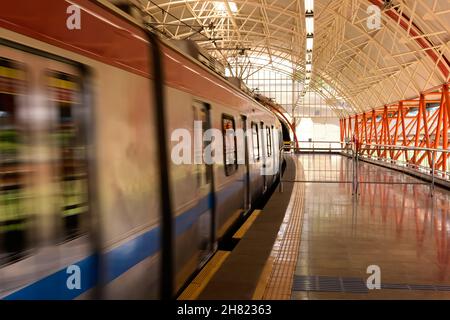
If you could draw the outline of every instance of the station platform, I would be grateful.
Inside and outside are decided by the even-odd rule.
[[[180,296],[180,300],[198,299],[203,300],[227,299],[231,300],[272,299],[450,299],[449,190],[436,188],[431,198],[429,186],[418,179],[400,172],[363,162],[358,163],[360,185],[357,194],[353,194],[351,158],[337,154],[292,154],[287,156],[286,169],[282,178],[282,187],[276,190],[263,209],[254,211],[234,237],[239,241],[232,251],[219,251],[191,284]],[[381,289],[368,289],[367,280],[372,274],[369,266],[379,267]]]

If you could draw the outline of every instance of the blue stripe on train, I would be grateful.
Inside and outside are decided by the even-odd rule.
[[[97,282],[95,269],[96,270],[97,260],[95,254],[88,257],[76,263],[76,265],[81,269],[81,290],[69,290],[66,285],[66,282],[69,276],[66,272],[66,268],[60,270],[9,295],[4,298],[6,300],[68,300],[76,298],[78,296],[94,286]]]
[[[81,289],[69,290],[66,284],[67,279],[70,275],[66,271],[66,267],[19,290],[3,298],[6,300],[68,300],[73,299],[94,287],[98,281],[96,272],[98,268],[97,264],[98,260],[96,255],[91,255],[75,263],[80,268],[81,274]],[[160,247],[160,228],[156,227],[104,254],[104,258],[108,267],[106,271],[105,281],[109,282],[115,279],[140,262],[158,252]],[[212,205],[213,193],[201,199],[197,206],[176,217],[175,222],[175,233],[177,237],[182,234],[190,228],[201,214],[208,210]],[[227,198],[235,189],[239,184],[234,183],[231,187],[221,190],[218,198]]]

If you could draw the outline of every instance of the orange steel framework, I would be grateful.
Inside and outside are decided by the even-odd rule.
[[[416,99],[403,100],[387,105],[379,109],[340,119],[341,142],[353,140],[361,144],[374,145],[391,145],[407,147],[414,147],[449,150],[450,104],[449,83],[423,93]],[[411,168],[425,167],[431,168],[432,158],[432,151],[424,150],[395,150],[387,148],[363,148],[360,153],[370,156],[376,156],[380,159],[402,160]],[[450,157],[448,153],[438,152],[435,161],[435,169],[445,176],[449,168],[448,161]]]

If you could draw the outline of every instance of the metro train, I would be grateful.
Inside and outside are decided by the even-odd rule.
[[[277,182],[277,172],[265,174],[263,168],[279,165],[279,149],[282,144],[282,124],[275,114],[221,76],[139,25],[125,14],[104,2],[84,0],[63,1],[39,0],[4,2],[0,14],[0,299],[172,299],[217,249],[217,243],[237,220],[247,214],[258,199]],[[175,164],[171,159],[171,152],[178,141],[172,139],[172,131],[182,128],[193,134],[194,121],[201,121],[203,131],[213,128],[223,131],[223,161],[211,164]],[[238,141],[227,134],[239,129],[249,132],[244,140],[244,163],[237,163]],[[80,28],[67,29],[68,6],[77,6],[81,15]]]

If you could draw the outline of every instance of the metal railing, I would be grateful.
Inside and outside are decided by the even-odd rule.
[[[331,153],[340,150],[342,150],[342,145],[345,144],[339,141],[298,141],[299,148],[295,148],[295,142],[290,141],[288,146],[283,146],[286,148],[291,148],[296,150],[296,151],[305,153],[308,152],[326,152]]]
[[[288,180],[280,178],[280,183],[279,188],[281,193],[283,190],[283,183],[287,182],[291,182],[295,183],[299,182],[318,183],[328,183],[351,184],[353,192],[356,192],[357,177],[356,166],[357,160],[354,152],[353,143],[349,142],[331,141],[299,141],[299,147],[295,147],[295,143],[291,142],[282,146],[279,151],[280,158],[279,163],[282,163],[281,155],[288,153],[310,155],[314,156],[314,154],[330,154],[341,155],[339,154],[350,152],[352,161],[350,161],[351,170],[347,167],[343,168],[338,168],[329,163],[324,165],[324,168],[314,169],[316,168],[303,168],[304,173],[311,173],[315,176],[318,172],[319,177],[306,176],[302,179]],[[325,173],[338,173],[342,176],[341,179],[332,180],[330,177],[323,177]],[[301,144],[310,144],[307,146],[301,146]],[[311,158],[311,162],[315,161]]]
[[[436,182],[436,180],[450,182],[450,172],[441,170],[436,170],[436,164],[439,158],[450,158],[450,150],[416,147],[390,145],[368,144],[363,144],[357,145],[352,142],[320,141],[301,141],[300,143],[308,143],[312,145],[295,147],[292,143],[286,144],[280,148],[280,165],[282,155],[288,152],[298,154],[307,153],[311,154],[324,152],[344,155],[350,159],[351,169],[346,171],[350,173],[351,177],[344,174],[344,179],[331,180],[323,179],[321,174],[318,179],[313,179],[306,177],[300,180],[284,180],[280,178],[280,192],[283,188],[281,183],[285,182],[333,183],[352,183],[352,194],[358,195],[359,184],[416,184],[429,185],[430,191],[430,195],[433,196]],[[362,176],[367,175],[367,168],[362,171],[360,164],[360,160],[372,160],[372,162],[380,164],[387,164],[388,167],[396,169],[408,169],[406,172],[414,174],[422,180],[413,179],[396,181],[373,180]],[[417,159],[420,157],[427,157],[426,165],[419,165],[412,163],[410,159]],[[314,158],[315,165],[319,166],[319,169],[310,171],[325,171],[321,168],[320,159]],[[333,171],[329,167],[324,170]],[[443,153],[449,156],[442,157]],[[309,161],[305,157],[303,161]],[[322,148],[321,145],[327,145]]]
[[[359,157],[363,159],[369,159],[384,163],[402,169],[406,169],[410,172],[419,174],[422,178],[427,177],[430,181],[430,186],[432,195],[435,187],[435,183],[437,179],[447,182],[450,182],[450,171],[436,170],[436,164],[439,158],[441,158],[443,162],[450,158],[450,150],[447,150],[439,148],[432,148],[408,146],[369,144],[361,144],[357,151]],[[417,158],[424,157],[425,165],[418,164]],[[446,157],[442,157],[445,153]]]

